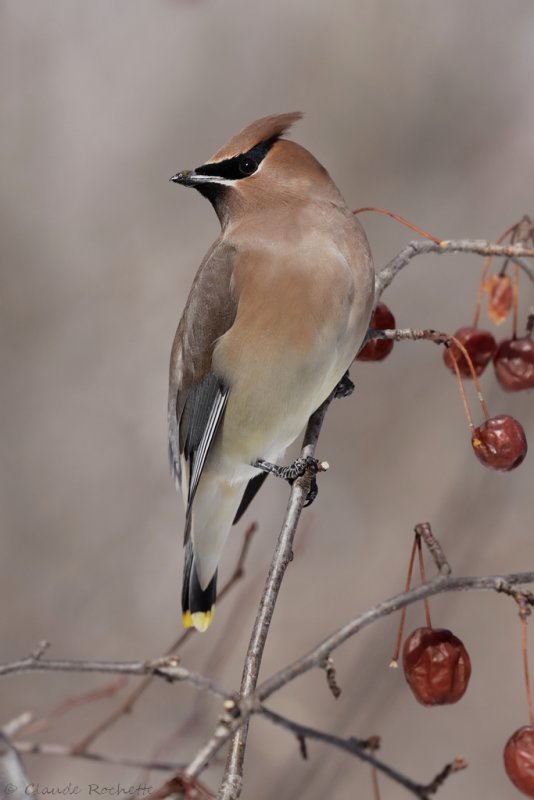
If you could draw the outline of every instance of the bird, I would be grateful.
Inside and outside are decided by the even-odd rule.
[[[374,272],[370,248],[364,231],[327,171],[309,151],[284,135],[304,115],[297,112],[262,117],[238,132],[206,162],[193,170],[183,170],[170,177],[171,182],[195,189],[210,201],[220,222],[221,232],[206,254],[195,277],[173,343],[170,361],[168,407],[169,457],[174,480],[183,497],[186,512],[182,598],[182,625],[205,631],[213,619],[216,596],[217,569],[232,525],[239,520],[270,472],[291,481],[309,465],[298,460],[287,468],[277,464],[287,447],[298,437],[308,419],[344,378],[366,335],[374,303]]]

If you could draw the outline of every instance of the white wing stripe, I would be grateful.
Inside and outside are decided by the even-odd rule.
[[[210,446],[219,426],[228,398],[229,390],[225,388],[224,392],[221,392],[213,404],[207,421],[205,430],[203,434],[197,450],[194,454],[191,477],[189,488],[188,505],[190,505],[194,497]]]

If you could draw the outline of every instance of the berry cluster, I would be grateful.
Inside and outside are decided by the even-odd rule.
[[[406,638],[402,651],[402,662],[405,678],[416,700],[427,707],[456,703],[465,694],[471,675],[471,661],[467,650],[462,641],[449,630],[432,627],[428,599],[423,600],[427,626],[417,628]],[[527,621],[534,603],[534,594],[519,590],[511,593],[519,607],[522,637],[522,657],[529,718],[530,723],[517,729],[506,742],[503,753],[505,771],[512,782],[526,796],[534,798],[534,710],[529,673],[527,641]],[[429,523],[421,523],[415,527],[415,536],[409,563],[405,591],[410,589],[415,558],[418,554],[421,583],[426,583],[422,544],[423,540],[432,553],[439,568],[448,572],[450,568],[443,555],[439,544],[433,535]],[[394,654],[389,666],[397,667],[406,616],[406,606],[402,609]]]
[[[504,339],[498,344],[490,331],[466,325],[455,332],[454,338],[462,343],[470,357],[477,375],[481,375],[492,360],[496,377],[503,390],[510,392],[516,392],[534,388],[534,342],[531,331],[524,336]],[[456,364],[462,377],[471,378],[471,372],[469,364],[457,345],[453,343],[444,353],[444,362],[449,369],[454,372],[453,360]]]
[[[524,335],[517,335],[519,269],[515,264],[513,280],[508,273],[509,258],[498,273],[487,277],[493,257],[487,257],[484,263],[473,325],[460,327],[454,335],[447,338],[443,359],[446,366],[458,379],[471,433],[471,445],[478,460],[487,467],[500,471],[511,471],[521,464],[527,454],[527,440],[521,424],[510,415],[502,414],[491,417],[483,400],[478,379],[491,362],[499,385],[507,392],[519,392],[534,388],[534,309],[529,316]],[[482,329],[478,325],[483,295],[488,294],[487,315],[496,325],[500,325],[512,312],[513,324],[512,336],[497,342],[491,331]],[[367,342],[357,355],[358,361],[381,361],[391,353],[394,343],[392,338],[374,338]],[[534,242],[534,222],[525,216],[521,221],[506,231],[497,241],[501,244],[508,236],[512,245],[519,241],[528,245]],[[479,426],[474,425],[463,385],[463,379],[472,379],[486,420]],[[381,331],[395,329],[395,317],[384,303],[378,302],[371,321],[371,329]],[[431,338],[432,332],[420,332]]]
[[[395,338],[428,339],[445,345],[443,360],[446,366],[457,378],[469,425],[473,450],[480,463],[494,470],[511,471],[521,464],[527,454],[527,441],[522,425],[509,414],[490,415],[482,395],[478,379],[491,363],[498,383],[504,391],[512,393],[534,389],[534,306],[528,317],[525,332],[518,336],[519,267],[507,258],[497,274],[489,275],[492,256],[484,260],[473,324],[459,328],[453,336],[432,331],[396,331],[395,316],[383,302],[378,303],[371,321],[371,330],[388,332],[385,338],[370,338],[357,355],[358,361],[382,361],[392,352]],[[466,692],[471,675],[471,660],[463,642],[447,628],[432,628],[428,600],[424,599],[426,625],[415,629],[405,640],[402,649],[402,665],[406,681],[417,701],[427,707],[456,703]],[[534,798],[534,706],[531,695],[526,644],[526,621],[534,601],[532,594],[519,592],[514,596],[520,607],[520,616],[523,628],[523,659],[530,724],[518,728],[507,741],[503,753],[505,770],[512,783],[526,796]],[[421,544],[422,538],[434,554],[436,542],[427,523],[416,527],[405,590],[410,590],[415,557],[418,552],[421,582],[426,582]],[[526,217],[499,236],[496,244],[534,246],[534,220]],[[478,327],[483,296],[487,294],[487,317],[498,327],[512,314],[512,333],[498,342],[491,331]],[[464,379],[472,380],[485,420],[475,427],[463,383]],[[402,643],[406,612],[403,607],[391,666],[397,667]],[[440,242],[391,212],[374,208],[369,210],[385,213],[436,242]]]

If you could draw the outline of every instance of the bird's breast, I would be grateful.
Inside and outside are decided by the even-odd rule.
[[[321,252],[300,250],[295,260],[256,260],[255,269],[236,274],[238,309],[234,324],[219,340],[214,350],[213,363],[215,370],[231,387],[224,419],[213,449],[213,461],[223,461],[226,472],[234,465],[236,477],[244,478],[241,467],[259,458],[274,461],[294,441],[315,409],[326,399],[354,358],[367,329],[372,300],[357,293],[353,272],[346,258],[332,245]]]

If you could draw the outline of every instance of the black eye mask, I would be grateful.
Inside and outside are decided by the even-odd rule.
[[[254,174],[276,140],[277,136],[259,144],[247,152],[231,158],[218,162],[205,164],[195,169],[195,174],[218,177],[229,180],[239,180],[250,176]]]

